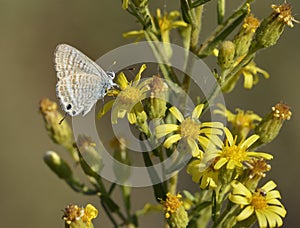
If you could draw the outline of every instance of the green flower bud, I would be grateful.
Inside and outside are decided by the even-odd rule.
[[[262,48],[266,48],[276,44],[277,41],[283,32],[286,25],[290,26],[288,27],[293,27],[293,22],[298,22],[292,17],[291,13],[291,7],[288,3],[284,3],[284,4],[277,6],[278,5],[273,5],[271,6],[273,10],[273,11],[269,17],[265,18],[261,24],[258,28],[255,35],[254,41],[253,41],[251,46],[252,52],[254,52]]]
[[[224,41],[221,45],[218,56],[218,63],[222,69],[226,69],[230,68],[233,64],[233,62],[235,54],[235,45],[233,42],[229,41]]]
[[[186,228],[189,222],[188,214],[187,213],[183,205],[181,205],[176,211],[174,214],[173,212],[170,218],[171,227],[174,228]]]
[[[168,98],[168,85],[158,76],[153,76],[149,84],[151,96],[150,97],[145,104],[145,109],[151,120],[152,119],[161,118],[165,116],[165,113],[167,109],[167,106],[166,106]]]
[[[285,120],[289,120],[290,119],[292,114],[288,105],[282,103],[278,103],[273,107],[271,112],[267,114],[255,129],[255,134],[258,134],[260,137],[254,145],[257,147],[258,146],[269,143],[275,139],[279,133],[279,132],[282,127]]]
[[[80,153],[80,163],[82,168],[87,175],[92,176],[99,175],[100,172],[103,167],[103,162],[99,152],[97,151],[96,144],[88,137],[83,135],[79,135],[77,141],[77,146]]]
[[[235,56],[239,57],[244,55],[247,54],[248,51],[252,41],[254,35],[256,30],[259,25],[259,20],[252,15],[249,15],[244,19],[244,23],[241,28],[240,30],[235,37],[234,36],[233,42],[235,45]]]
[[[60,112],[57,111],[57,105],[56,103],[49,100],[49,99],[45,98],[40,101],[40,112],[42,115],[44,120],[45,126],[51,139],[53,140],[53,142],[58,144],[62,146],[68,150],[71,154],[75,161],[78,161],[78,158],[77,153],[73,146],[74,144],[74,140],[72,131],[66,120],[62,122],[61,121],[64,117],[62,116]]]
[[[53,172],[60,178],[65,180],[69,180],[71,179],[73,175],[72,171],[70,167],[57,153],[52,151],[48,151],[44,156],[44,161]]]

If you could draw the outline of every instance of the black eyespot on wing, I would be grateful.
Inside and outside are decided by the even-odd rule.
[[[75,115],[76,113],[76,111],[72,111],[72,114]]]
[[[69,103],[66,107],[67,110],[70,110],[72,107],[71,103],[70,105]]]

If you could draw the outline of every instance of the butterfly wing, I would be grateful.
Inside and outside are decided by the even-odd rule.
[[[56,92],[62,106],[62,107],[69,115],[74,116],[82,114],[83,116],[89,112],[93,106],[102,95],[106,91],[103,91],[103,85],[100,78],[96,75],[77,72],[76,74],[73,74],[63,78],[59,79],[56,86]]]
[[[107,78],[106,74],[100,66],[98,65],[84,54],[75,48],[69,45],[65,44],[59,44],[56,48],[54,55],[55,68],[57,72],[57,76],[59,79],[62,78],[66,77],[79,71],[84,73],[97,75],[102,78],[106,76]]]
[[[54,55],[55,69],[56,69],[58,81],[57,82],[56,89],[57,95],[65,112],[72,116],[76,116],[80,113],[84,115],[89,112],[98,99],[103,98],[107,89],[111,85],[113,85],[112,80],[98,65],[81,52],[75,48],[66,44],[61,44],[57,46]]]

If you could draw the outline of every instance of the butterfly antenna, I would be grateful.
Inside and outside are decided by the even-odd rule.
[[[61,125],[63,121],[64,121],[68,114],[66,112],[63,117],[59,122],[59,125]]]
[[[110,70],[116,63],[116,61],[114,61],[108,68],[107,70]]]

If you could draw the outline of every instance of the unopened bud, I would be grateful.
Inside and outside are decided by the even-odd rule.
[[[165,111],[166,113],[167,108],[166,104],[168,99],[168,86],[164,81],[163,79],[158,76],[153,76],[149,84],[150,90],[150,97],[145,104],[145,109],[148,114],[150,119],[152,119],[161,118],[165,116]]]
[[[96,145],[92,140],[92,139],[88,137],[83,135],[79,135],[77,141],[77,146],[80,153],[80,163],[82,168],[87,175],[92,176],[99,175],[103,167],[103,162],[99,152],[97,150]]]
[[[254,35],[256,30],[259,25],[259,20],[252,15],[248,15],[244,20],[244,22],[240,30],[235,37],[234,36],[233,42],[235,45],[235,56],[239,57],[244,55],[247,54],[248,51],[252,41]]]
[[[224,41],[221,45],[218,56],[218,63],[222,69],[226,69],[230,68],[233,64],[234,59],[235,55],[235,45],[233,42],[229,41]]]
[[[64,118],[63,116],[57,109],[57,104],[46,98],[40,101],[40,112],[42,115],[44,120],[45,126],[51,139],[56,143],[66,148],[72,155],[73,157],[77,162],[78,158],[76,151],[73,146],[74,144],[74,140],[72,131],[66,120],[62,122],[60,121]]]
[[[264,19],[261,24],[258,28],[256,32],[254,40],[252,43],[251,48],[253,52],[257,51],[258,49],[265,48],[269,47],[276,44],[277,41],[283,32],[286,25],[290,26],[288,27],[293,27],[293,22],[299,22],[294,19],[292,15],[291,6],[287,3],[283,3],[282,5],[276,6],[278,5],[273,5],[271,6],[273,10],[273,11],[270,16]]]
[[[52,151],[47,151],[44,157],[44,161],[53,172],[60,178],[65,180],[69,180],[71,179],[73,175],[72,171],[70,167],[57,153]]]

